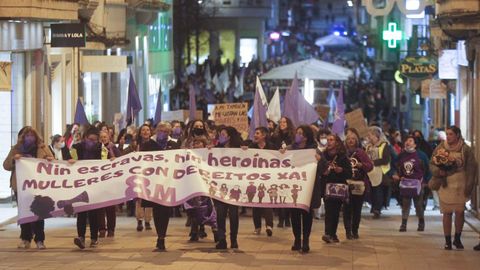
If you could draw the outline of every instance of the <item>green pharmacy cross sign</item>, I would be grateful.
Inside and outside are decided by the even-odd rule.
[[[402,39],[402,32],[399,30],[397,30],[397,24],[393,22],[392,22],[388,24],[388,30],[384,30],[383,33],[383,40],[388,41],[388,47],[391,48],[396,48],[397,46],[397,41],[403,40]]]

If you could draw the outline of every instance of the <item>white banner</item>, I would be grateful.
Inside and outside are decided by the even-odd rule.
[[[204,195],[233,205],[253,207],[309,209],[316,170],[315,149],[288,151],[282,155],[279,151],[248,149],[250,150],[217,148],[211,150],[205,149],[160,151],[156,152],[137,152],[112,160],[91,160],[79,161],[72,165],[62,161],[49,162],[44,160],[29,158],[22,158],[16,162],[19,216],[18,223],[24,223],[46,218],[65,215],[118,204],[134,198],[140,198],[169,206],[176,206],[194,197]]]

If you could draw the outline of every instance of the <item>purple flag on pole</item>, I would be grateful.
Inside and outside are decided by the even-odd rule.
[[[257,127],[268,127],[267,115],[267,111],[268,103],[259,78],[257,75],[256,84],[256,90],[254,99],[253,110],[253,115],[251,119],[249,131],[249,138],[253,140],[254,133]]]
[[[139,111],[143,108],[142,107],[133,76],[131,69],[130,72],[130,76],[128,89],[127,106],[126,115],[127,125],[130,125],[134,120]]]
[[[343,99],[343,86],[339,89],[339,94],[337,100],[336,106],[332,128],[332,133],[336,134],[342,138],[344,136],[345,120],[344,104]]]
[[[318,119],[318,114],[313,106],[309,103],[305,99],[301,94],[299,90],[298,83],[297,75],[295,73],[295,78],[293,79],[292,84],[290,88],[287,92],[285,96],[284,106],[284,111],[283,115],[291,119],[293,124],[297,127],[302,124],[310,124],[316,122]]]
[[[191,121],[196,119],[196,102],[195,89],[193,85],[194,84],[190,84],[189,89],[189,120]]]
[[[162,95],[161,87],[160,85],[157,101],[156,108],[154,118],[154,125],[157,125],[161,120],[161,115],[163,110]]]
[[[88,119],[87,119],[83,104],[82,105],[81,101],[79,97],[77,100],[76,108],[75,112],[74,123],[77,123],[81,125],[89,125]]]

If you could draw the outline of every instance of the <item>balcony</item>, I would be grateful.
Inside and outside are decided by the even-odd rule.
[[[78,16],[77,12],[79,7],[78,0],[0,0],[0,18],[13,19],[23,19],[46,20],[50,21],[53,20],[77,20]]]
[[[437,22],[439,27],[444,30],[451,31],[473,31],[478,32],[480,29],[480,0],[444,0],[442,1],[438,1],[436,8]]]
[[[168,11],[170,7],[170,4],[165,3],[165,1],[155,0],[128,0],[128,2],[129,6],[137,10],[138,11],[148,11],[155,12]]]
[[[264,0],[212,0],[208,1],[203,1],[205,6],[206,10],[215,17],[242,17],[267,18],[272,16],[272,1]]]

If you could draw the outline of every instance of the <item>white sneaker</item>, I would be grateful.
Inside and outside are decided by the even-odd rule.
[[[30,247],[30,241],[25,240],[21,240],[21,242],[19,243],[17,247],[20,249],[29,249]]]
[[[36,242],[37,249],[43,250],[41,249],[46,249],[46,246],[45,246],[43,241],[40,241]]]
[[[261,229],[259,228],[257,229],[255,229],[253,233],[253,234],[258,235],[260,235],[261,231]]]

